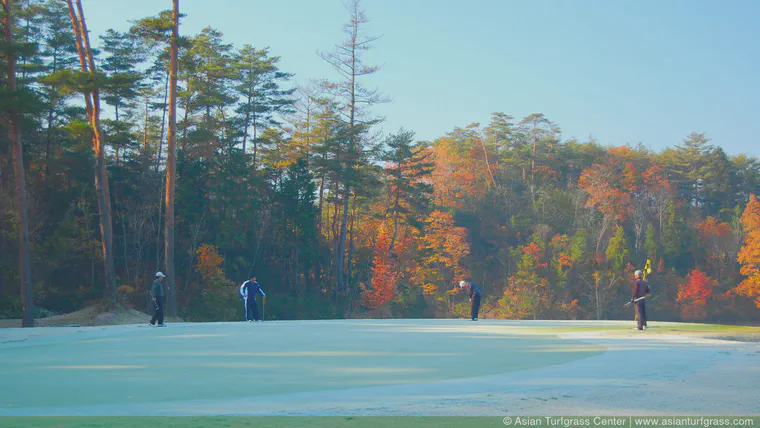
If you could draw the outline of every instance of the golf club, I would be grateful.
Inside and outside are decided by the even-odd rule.
[[[628,301],[624,306],[627,306],[631,304],[632,303],[634,303],[647,298],[645,297],[647,296],[643,296],[641,297],[636,299],[632,301]]]

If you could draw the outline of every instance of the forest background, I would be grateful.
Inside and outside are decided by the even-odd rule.
[[[22,312],[21,226],[14,160],[14,132],[20,129],[27,200],[30,288],[37,317],[74,311],[101,301],[107,306],[150,310],[147,292],[156,270],[166,270],[167,171],[176,177],[169,314],[196,321],[238,320],[241,312],[237,286],[254,273],[268,296],[268,319],[468,316],[468,300],[454,288],[459,279],[470,279],[484,291],[483,317],[520,319],[628,319],[633,272],[652,260],[650,311],[655,319],[743,323],[758,322],[760,301],[760,207],[754,195],[760,193],[760,161],[748,155],[730,155],[698,131],[658,153],[642,145],[609,147],[592,140],[563,139],[560,126],[541,113],[516,118],[501,112],[430,141],[419,141],[410,129],[381,135],[373,106],[393,101],[364,81],[382,69],[363,61],[363,54],[380,40],[363,32],[367,19],[358,2],[349,2],[343,41],[319,54],[336,72],[310,85],[295,87],[292,74],[279,68],[280,57],[267,48],[226,44],[223,33],[212,28],[176,38],[176,124],[171,128],[170,82],[173,20],[171,10],[134,22],[128,32],[108,31],[93,50],[93,66],[83,73],[68,2],[56,0],[13,1],[2,13],[14,20],[0,59],[4,69],[15,62],[15,83],[4,73],[0,79],[0,256],[0,317],[19,318]],[[102,165],[108,177],[95,186],[99,164],[90,112],[82,95],[97,93],[102,101]],[[105,184],[110,205],[111,248],[106,254],[99,191]],[[170,128],[176,142],[176,167],[167,162]]]

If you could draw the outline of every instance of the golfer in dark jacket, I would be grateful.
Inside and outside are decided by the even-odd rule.
[[[647,325],[646,314],[646,301],[645,296],[651,292],[646,281],[642,277],[642,271],[638,270],[634,272],[635,279],[631,301],[635,304],[637,323],[637,330],[645,330]],[[635,300],[641,298],[641,300]]]
[[[158,326],[163,327],[165,326],[164,321],[164,294],[162,286],[162,282],[165,276],[162,272],[157,272],[151,288],[150,294],[155,306],[154,314],[150,322],[150,326],[155,326],[158,320]]]
[[[249,280],[244,282],[241,286],[241,294],[244,300],[245,317],[246,321],[262,321],[259,316],[256,298],[256,294],[260,294],[261,296],[265,296],[265,294],[256,280],[256,276],[252,275]]]
[[[459,285],[461,289],[468,289],[469,299],[471,303],[471,317],[472,321],[478,321],[478,314],[481,301],[481,291],[476,285],[471,282],[464,281],[460,281]]]

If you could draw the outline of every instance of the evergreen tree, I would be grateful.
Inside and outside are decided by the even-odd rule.
[[[425,212],[433,188],[426,182],[434,165],[428,158],[426,152],[422,150],[419,144],[414,143],[414,133],[401,129],[395,134],[389,136],[385,142],[387,148],[380,157],[386,164],[385,174],[387,175],[386,182],[389,192],[390,205],[387,210],[393,220],[393,227],[388,249],[390,254],[393,250],[398,233],[400,216],[406,217],[408,223],[414,220],[414,216]]]
[[[648,259],[653,260],[657,260],[658,256],[658,248],[659,246],[655,236],[655,233],[653,225],[650,222],[647,227],[644,246],[644,254]]]
[[[380,67],[365,64],[361,57],[362,53],[370,48],[377,37],[368,37],[363,34],[365,24],[369,22],[360,5],[360,0],[352,0],[345,5],[350,17],[349,22],[343,27],[346,38],[333,53],[323,53],[319,55],[340,74],[340,80],[334,82],[324,81],[323,88],[338,100],[344,126],[336,141],[345,146],[341,160],[343,164],[340,183],[341,187],[342,212],[334,266],[336,280],[341,291],[347,291],[346,264],[346,246],[348,235],[348,219],[352,192],[361,181],[362,164],[366,162],[366,135],[369,128],[378,121],[370,117],[367,108],[384,100],[376,89],[369,89],[360,83],[359,79],[376,73]]]
[[[249,136],[254,144],[253,159],[254,169],[256,164],[258,145],[257,137],[260,130],[279,123],[276,119],[276,114],[288,114],[294,101],[291,96],[295,89],[281,89],[280,85],[288,81],[294,75],[282,72],[276,67],[281,57],[269,57],[269,48],[258,50],[249,45],[245,45],[234,58],[234,65],[238,72],[235,78],[235,91],[241,96],[241,101],[236,111],[240,117],[242,132],[242,147],[245,152]]]
[[[12,144],[14,175],[16,191],[17,212],[16,227],[18,234],[19,260],[19,266],[23,314],[22,327],[34,327],[34,311],[32,291],[28,210],[26,176],[23,154],[22,129],[22,113],[20,106],[26,104],[30,95],[17,84],[16,72],[17,56],[20,45],[15,43],[14,37],[15,11],[13,0],[2,0],[2,24],[4,36],[3,55],[2,60],[6,73],[7,90],[4,95],[1,107],[8,119],[7,129],[8,139]]]
[[[622,275],[623,272],[626,266],[629,262],[629,244],[622,227],[619,227],[613,237],[609,241],[605,254],[612,270],[617,274]]]

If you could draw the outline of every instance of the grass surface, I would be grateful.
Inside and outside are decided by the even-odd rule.
[[[188,427],[211,427],[304,428],[396,428],[400,427],[431,428],[489,428],[506,426],[503,418],[493,417],[119,417],[91,417],[69,418],[58,417],[44,418],[31,417],[29,418],[0,418],[0,426],[5,427],[32,428],[60,428],[105,427],[124,428],[163,427],[173,428]],[[589,421],[587,425],[582,421],[583,426],[606,426],[603,421],[619,423],[608,426],[652,426],[654,421],[660,422],[657,425],[704,428],[707,424],[697,416],[636,418],[632,417],[606,417],[602,418],[570,416],[565,419]],[[706,418],[712,422],[725,421],[727,425],[721,424],[716,426],[731,427],[736,426],[747,427],[760,426],[760,417],[745,418],[731,417]],[[550,425],[546,419],[537,416],[524,419],[541,422],[541,426],[576,426],[567,424],[559,417],[551,417],[555,425]],[[510,426],[522,426],[515,424],[516,417],[512,417]],[[692,424],[675,422],[687,422],[693,420]]]
[[[43,418],[32,417],[28,418],[0,418],[0,427],[39,428],[57,428],[104,427],[127,428],[164,427],[170,428],[191,427],[245,427],[268,428],[367,428],[371,427],[382,428],[415,427],[424,428],[505,427],[501,418],[487,417],[321,417],[160,417],[91,417],[71,418],[57,417]]]
[[[67,336],[0,345],[0,374],[4,387],[0,389],[0,409],[60,406],[125,405],[149,402],[220,399],[427,382],[483,376],[560,364],[603,353],[605,348],[594,345],[564,341],[548,334],[537,335],[511,332],[503,326],[454,321],[437,322],[430,325],[397,323],[345,322],[244,323],[220,323],[171,325],[167,328],[75,329]]]
[[[423,383],[492,375],[562,364],[612,351],[626,351],[642,345],[620,341],[606,348],[584,342],[559,339],[557,335],[568,333],[599,332],[623,339],[627,336],[684,335],[719,338],[746,338],[760,336],[760,328],[717,325],[649,322],[651,327],[647,332],[634,332],[630,322],[551,322],[436,320],[345,321],[176,324],[163,329],[135,326],[54,329],[35,329],[0,332],[0,426],[8,426],[10,419],[2,419],[3,410],[31,410],[6,414],[89,414],[67,410],[102,405],[106,410],[92,414],[121,414],[112,409],[128,409],[142,403],[191,402],[195,400],[226,400],[356,388]],[[61,418],[17,419],[24,423],[56,424]],[[126,424],[139,424],[143,418],[109,419]],[[300,424],[305,418],[274,419],[294,424]],[[170,418],[171,423],[185,424],[189,418]],[[328,426],[343,426],[344,418],[337,418]],[[378,418],[371,427],[390,419]],[[214,418],[204,418],[205,423],[216,423]],[[364,423],[345,418],[347,424]],[[33,409],[58,409],[42,413]],[[80,422],[86,424],[97,419],[87,418]],[[666,346],[685,347],[688,343]],[[22,425],[27,426],[66,426],[62,425]],[[265,420],[256,418],[258,427]],[[654,350],[659,344],[647,344]],[[247,413],[244,404],[239,413]]]
[[[649,322],[649,328],[646,334],[660,334],[664,333],[673,334],[680,334],[703,335],[709,336],[717,334],[756,335],[760,335],[760,327],[694,323],[656,322]],[[558,335],[564,333],[587,332],[629,333],[635,326],[635,322],[631,321],[629,326],[622,326],[618,324],[602,325],[554,325],[522,327],[515,327],[518,331],[522,330],[526,333],[533,334],[541,334]]]

